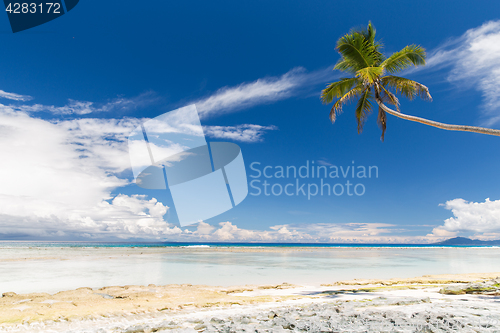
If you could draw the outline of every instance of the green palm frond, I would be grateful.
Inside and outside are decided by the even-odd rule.
[[[360,96],[363,91],[363,87],[364,88],[362,84],[359,84],[344,94],[340,99],[335,102],[330,112],[330,120],[334,123],[336,119],[336,116],[342,113],[342,106],[350,102],[355,98]]]
[[[359,65],[354,61],[342,58],[336,63],[336,64],[333,69],[334,70],[338,70],[352,74],[355,74]]]
[[[393,53],[390,57],[384,60],[381,66],[390,73],[395,73],[402,70],[414,65],[414,66],[425,65],[426,54],[425,49],[419,46],[415,45],[409,45],[402,49],[401,51]]]
[[[370,88],[368,87],[369,88],[365,88],[361,95],[357,105],[355,113],[357,121],[358,129],[358,134],[362,132],[364,123],[365,123],[367,116],[371,113],[372,105],[370,100],[371,100],[373,96]]]
[[[367,40],[371,43],[374,43],[375,41],[376,30],[372,24],[370,20],[367,27],[367,28],[361,32],[365,38]]]
[[[357,70],[374,65],[379,62],[382,56],[373,44],[366,40],[362,34],[356,32],[354,33],[345,35],[344,37],[340,38],[337,44],[337,50],[342,56],[343,60],[348,61],[353,69]]]
[[[383,45],[380,41],[376,41],[375,39],[376,31],[375,27],[372,24],[370,20],[367,27],[367,28],[360,31],[359,31],[369,43],[374,45],[376,50],[380,52],[380,50],[383,46]]]
[[[379,79],[379,78],[383,73],[383,68],[381,67],[375,66],[377,67],[370,66],[372,67],[366,67],[357,71],[356,73],[356,77],[360,78],[364,83],[366,85],[370,85],[374,84],[375,81]]]
[[[382,44],[374,39],[376,32],[374,27],[370,21],[366,29],[351,30],[350,33],[341,38],[337,43],[337,49],[342,56],[335,66],[333,70],[339,70],[355,74],[358,70],[368,66],[377,66],[385,59],[383,55],[380,51]]]
[[[376,30],[370,20],[366,28],[351,29],[349,34],[357,34],[362,35],[364,39],[374,46],[377,51],[381,51],[380,50],[383,46],[381,42],[375,40]]]
[[[396,93],[399,93],[411,100],[418,96],[423,99],[431,101],[432,97],[429,92],[428,88],[424,85],[412,80],[400,77],[394,76],[386,76],[380,79],[383,86],[388,87],[395,90]]]
[[[338,81],[330,84],[323,90],[321,94],[321,98],[323,103],[327,104],[332,102],[334,98],[339,98],[346,94],[350,90],[351,90],[353,86],[359,84],[360,80],[357,78],[343,78]]]

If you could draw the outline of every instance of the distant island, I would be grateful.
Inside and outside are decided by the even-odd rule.
[[[489,241],[475,240],[469,238],[463,237],[454,237],[456,238],[451,238],[441,242],[433,243],[433,245],[455,245],[472,246],[476,245],[481,246],[500,246],[500,240],[493,240]]]

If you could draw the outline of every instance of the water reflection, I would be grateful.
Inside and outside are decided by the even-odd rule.
[[[499,271],[500,263],[500,248],[351,248],[301,249],[296,248],[250,249],[214,249],[210,248],[192,249],[168,248],[0,248],[0,292],[13,291],[18,293],[40,291],[53,292],[81,287],[97,287],[134,284],[180,284],[184,283],[214,285],[264,284],[285,282],[299,284],[312,285],[356,278],[400,278],[434,274],[449,274]]]

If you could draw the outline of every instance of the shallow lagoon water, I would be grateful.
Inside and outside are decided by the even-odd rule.
[[[369,278],[383,279],[392,278],[403,278],[437,274],[483,273],[500,271],[500,248],[474,247],[352,247],[285,247],[281,246],[267,247],[129,247],[118,246],[75,247],[65,244],[16,244],[0,242],[0,293],[11,291],[18,293],[39,292],[54,292],[85,287],[97,288],[114,285],[185,284],[200,284],[225,286],[251,284],[276,284],[285,282],[303,285],[316,285],[354,278],[362,279]]]

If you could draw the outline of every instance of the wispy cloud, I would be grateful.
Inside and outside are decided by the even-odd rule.
[[[147,92],[132,98],[124,98],[122,97],[114,99],[109,102],[103,104],[97,105],[93,102],[85,101],[80,101],[69,99],[67,105],[62,106],[35,104],[31,105],[22,105],[18,106],[14,105],[9,106],[15,110],[26,112],[47,112],[58,115],[69,115],[73,114],[78,115],[83,115],[100,112],[121,111],[131,110],[146,106],[155,102],[159,99],[153,92]]]
[[[0,90],[0,98],[3,98],[18,101],[28,101],[32,99],[32,97],[27,95],[23,95],[12,93],[6,92],[2,90]]]
[[[316,162],[320,165],[327,166],[333,166],[333,164],[329,162],[324,158],[321,159]]]
[[[448,81],[468,89],[472,88],[478,90],[482,93],[483,97],[484,120],[483,125],[490,126],[500,122],[500,83],[500,21],[490,21],[479,27],[466,31],[461,37],[450,40],[435,50],[430,52],[426,66],[419,70],[435,70],[445,68],[451,68],[447,77]]]
[[[266,131],[273,130],[277,130],[277,126],[264,126],[252,124],[242,124],[244,125],[232,126],[205,126],[204,129],[205,134],[209,137],[220,139],[227,139],[237,141],[250,143],[262,141],[262,137]]]
[[[261,78],[255,81],[245,83],[232,87],[223,87],[210,96],[195,102],[198,110],[202,117],[214,116],[236,111],[257,105],[270,103],[289,98],[296,95],[300,91],[331,80],[336,76],[331,67],[311,72],[307,72],[304,68],[299,67],[293,69],[279,77],[271,77]]]
[[[220,116],[224,114],[238,111],[258,105],[272,103],[299,95],[307,95],[311,93],[311,89],[332,80],[338,75],[332,71],[332,67],[325,68],[311,72],[307,72],[303,67],[297,67],[278,77],[269,77],[261,78],[251,82],[247,82],[231,87],[224,87],[218,90],[214,94],[194,102],[201,118]],[[266,131],[278,129],[274,125],[266,126],[254,124],[243,124],[235,126],[205,126],[204,129],[206,135],[213,138],[226,139],[243,142],[257,142],[262,141],[262,137]],[[315,92],[314,95],[319,97],[319,92]]]

